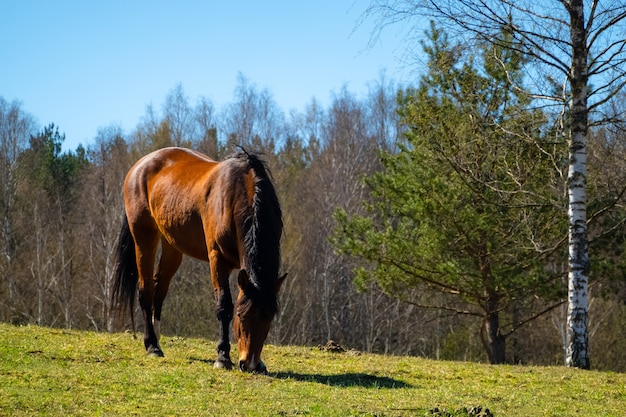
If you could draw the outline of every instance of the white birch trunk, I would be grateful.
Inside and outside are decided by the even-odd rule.
[[[589,267],[586,208],[586,156],[585,137],[580,134],[572,138],[572,147],[574,151],[570,156],[570,164],[568,180],[569,207],[568,211],[569,229],[569,258],[568,291],[567,336],[566,359],[566,366],[589,369],[588,344],[588,275]]]
[[[586,179],[587,175],[586,161],[587,155],[586,147],[588,115],[587,97],[588,79],[588,52],[583,0],[570,0],[570,23],[572,50],[572,64],[570,70],[571,98],[570,106],[571,128],[571,140],[569,150],[568,191],[569,205],[568,209],[569,235],[568,309],[567,326],[566,366],[589,369],[588,342],[588,276],[590,266],[588,252]]]

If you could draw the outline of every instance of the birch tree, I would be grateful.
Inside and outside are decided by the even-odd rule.
[[[417,33],[423,18],[432,18],[447,25],[446,29],[466,42],[476,41],[498,43],[501,39],[497,36],[503,29],[510,33],[519,51],[529,58],[527,84],[515,86],[531,91],[537,104],[553,111],[556,135],[567,138],[569,153],[569,169],[567,175],[569,253],[568,258],[568,303],[566,361],[567,366],[589,369],[588,334],[588,284],[590,265],[588,252],[587,173],[587,138],[591,126],[612,121],[602,116],[602,107],[613,99],[626,85],[626,39],[623,35],[626,31],[626,5],[621,1],[579,0],[538,1],[524,0],[374,0],[363,17],[377,16],[378,30],[401,21],[415,23],[408,26]]]

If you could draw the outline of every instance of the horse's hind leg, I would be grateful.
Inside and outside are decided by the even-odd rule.
[[[134,234],[136,237],[136,256],[139,275],[138,286],[138,297],[144,320],[144,345],[148,354],[155,356],[164,356],[158,344],[158,339],[153,325],[154,293],[155,287],[153,279],[154,264],[159,240],[157,231],[148,228],[140,230],[136,228]],[[140,240],[137,236],[141,236]]]
[[[171,279],[178,269],[182,260],[182,253],[174,248],[162,237],[161,242],[162,252],[156,272],[154,276],[154,305],[153,309],[152,322],[157,339],[157,346],[160,352],[160,343],[159,345],[161,315],[163,303],[168,291]]]

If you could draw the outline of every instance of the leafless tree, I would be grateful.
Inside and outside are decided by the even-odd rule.
[[[402,129],[400,123],[399,117],[396,111],[397,101],[397,97],[400,87],[395,85],[393,81],[387,78],[386,74],[382,72],[377,80],[369,85],[369,93],[366,101],[365,110],[367,112],[368,128],[371,132],[371,135],[377,138],[377,145],[379,149],[389,152],[395,152],[398,141],[402,134]]]
[[[82,211],[90,214],[79,224],[84,243],[82,256],[87,262],[80,268],[85,270],[90,289],[84,298],[87,318],[95,330],[114,331],[114,315],[111,309],[112,284],[111,279],[113,275],[117,237],[121,226],[124,204],[121,190],[125,175],[132,162],[129,156],[128,145],[124,138],[121,128],[117,126],[110,126],[99,130],[93,145],[89,149],[91,164],[81,183],[83,196],[78,205]]]
[[[222,130],[226,138],[227,146],[238,145],[257,151],[261,151],[270,154],[274,153],[276,147],[282,136],[284,125],[284,115],[275,102],[269,90],[265,89],[261,91],[242,74],[238,75],[238,82],[234,94],[234,101],[225,107],[222,119]]]
[[[181,84],[179,83],[166,95],[163,107],[163,119],[167,124],[173,145],[177,146],[190,147],[195,135],[195,126],[194,113],[192,108]]]
[[[0,95],[0,217],[0,231],[2,238],[0,242],[0,269],[3,279],[0,288],[0,294],[5,294],[5,300],[0,304],[12,309],[12,305],[18,296],[17,292],[15,264],[17,247],[16,224],[19,214],[16,203],[18,192],[18,183],[17,174],[18,158],[21,152],[27,147],[29,136],[35,132],[36,124],[32,116],[22,110],[21,105],[18,101],[8,102]],[[4,308],[0,308],[0,317],[6,320],[10,318],[12,314]]]
[[[351,279],[351,265],[348,260],[337,255],[328,240],[336,226],[333,216],[334,211],[339,207],[356,211],[366,197],[366,189],[361,180],[363,175],[376,165],[375,139],[367,134],[365,115],[362,104],[344,87],[335,97],[329,110],[321,134],[319,151],[312,164],[308,182],[309,198],[307,206],[310,211],[307,220],[306,241],[309,257],[309,271],[312,289],[318,298],[322,322],[317,331],[321,339],[339,339],[349,337],[354,308],[355,298],[351,297],[355,292]]]
[[[217,124],[217,118],[216,109],[212,101],[202,96],[198,101],[194,110],[195,122],[197,126],[197,139],[194,145],[200,151],[214,159],[221,160],[224,155],[218,139]]]

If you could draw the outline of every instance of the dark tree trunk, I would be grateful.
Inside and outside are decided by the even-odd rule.
[[[481,339],[491,364],[502,364],[506,362],[506,354],[505,347],[506,337],[500,332],[499,315],[497,308],[498,299],[497,295],[493,294],[487,301],[488,311],[485,315],[481,329]]]

